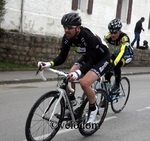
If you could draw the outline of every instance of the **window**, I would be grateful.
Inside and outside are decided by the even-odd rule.
[[[72,10],[77,10],[78,9],[84,12],[87,12],[88,14],[92,14],[93,6],[93,4],[94,0],[72,0]]]
[[[122,0],[118,0],[117,9],[116,13],[116,17],[117,19],[121,19],[121,14],[122,4]]]
[[[81,7],[81,0],[78,0],[78,9],[82,8]]]
[[[128,12],[127,19],[127,24],[130,24],[131,20],[132,10],[132,6],[133,0],[129,0]]]
[[[127,23],[128,25],[130,23],[131,19],[132,10],[132,6],[133,0],[118,0],[117,9],[116,14],[116,18],[123,20],[122,21]]]
[[[72,0],[72,10],[77,10],[78,8],[78,0]]]
[[[88,7],[87,12],[88,14],[92,14],[93,4],[93,0],[89,0],[88,3]]]
[[[150,29],[150,13],[149,16],[149,20],[148,29]]]

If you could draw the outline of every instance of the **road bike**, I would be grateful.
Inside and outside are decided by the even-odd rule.
[[[108,102],[106,92],[102,89],[94,90],[96,94],[95,96],[96,98],[96,102],[98,106],[98,110],[95,121],[91,124],[87,124],[89,108],[89,103],[84,93],[79,98],[77,106],[75,107],[72,106],[69,99],[69,95],[66,91],[66,87],[68,87],[71,92],[75,92],[74,91],[69,84],[68,79],[68,74],[64,72],[54,69],[50,68],[46,70],[48,70],[58,75],[58,83],[59,81],[57,88],[48,92],[44,94],[35,102],[30,111],[27,118],[25,128],[25,134],[28,141],[49,141],[54,138],[56,134],[60,129],[60,128],[64,127],[63,125],[68,128],[68,125],[71,129],[73,128],[78,129],[82,136],[89,136],[95,133],[101,126],[106,116],[108,108]],[[70,112],[70,114],[67,118],[65,115],[65,109],[68,108]],[[47,80],[46,79],[43,74],[44,74],[43,71],[39,71],[41,75],[43,80]],[[106,104],[104,107],[100,107],[102,102],[105,102]]]
[[[128,78],[126,76],[122,77],[121,76],[119,91],[115,94],[112,95],[111,93],[111,89],[115,84],[115,77],[114,70],[112,69],[108,70],[112,72],[109,73],[112,73],[112,83],[111,83],[106,80],[105,79],[103,75],[103,78],[102,76],[100,80],[95,82],[93,88],[99,90],[97,89],[102,89],[106,91],[107,96],[108,104],[110,103],[112,111],[116,113],[118,113],[122,111],[125,107],[129,98],[130,92],[130,82]],[[104,102],[103,104],[105,104]]]

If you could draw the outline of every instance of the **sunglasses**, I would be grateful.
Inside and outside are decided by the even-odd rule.
[[[115,31],[113,32],[109,32],[112,34],[116,34],[120,31]]]
[[[63,26],[65,30],[66,29],[70,30],[76,28],[78,26],[74,26],[68,25],[67,26]]]

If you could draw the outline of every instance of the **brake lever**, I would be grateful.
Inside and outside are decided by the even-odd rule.
[[[40,65],[35,75],[36,77],[41,69],[41,65]]]
[[[38,75],[39,71],[41,71],[42,66],[43,66],[47,65],[45,63],[41,63],[39,66],[39,67],[35,75],[36,77]]]

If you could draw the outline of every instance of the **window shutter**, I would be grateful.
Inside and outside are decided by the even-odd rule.
[[[72,0],[72,10],[77,10],[78,8],[78,0]]]
[[[122,0],[118,0],[117,8],[116,13],[116,18],[121,19],[121,14],[122,4]]]
[[[127,24],[130,24],[131,20],[132,7],[133,0],[129,0],[128,12],[127,19]]]
[[[93,0],[89,0],[88,3],[88,7],[87,12],[88,14],[92,14],[93,6]]]

